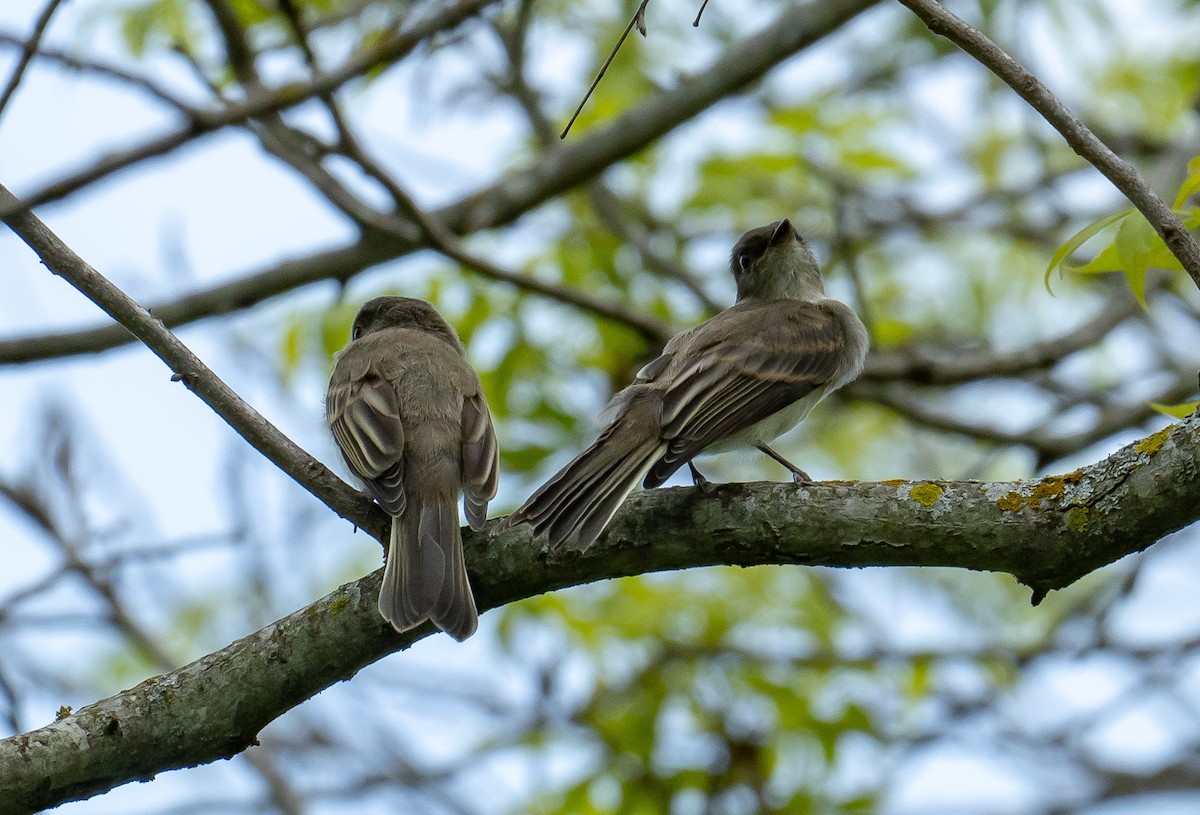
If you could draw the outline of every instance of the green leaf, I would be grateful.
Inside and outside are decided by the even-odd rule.
[[[1072,263],[1069,259],[1063,262],[1063,267],[1075,273],[1088,274],[1093,274],[1119,272],[1124,268],[1117,246],[1113,243],[1105,247],[1091,260],[1081,264]]]
[[[285,382],[289,379],[301,360],[302,353],[303,337],[305,327],[301,319],[294,319],[283,334],[280,351],[282,376]]]
[[[913,325],[902,320],[886,317],[875,320],[872,325],[873,345],[880,348],[901,346],[909,344],[916,338],[917,332]]]
[[[1044,282],[1048,292],[1052,292],[1050,285],[1050,278],[1054,270],[1061,267],[1065,260],[1091,238],[1110,226],[1121,221],[1136,210],[1132,207],[1109,216],[1099,219],[1076,233],[1057,249],[1047,266]]]
[[[1154,402],[1149,403],[1150,407],[1156,411],[1167,416],[1179,419],[1186,418],[1196,411],[1200,406],[1200,401],[1193,401],[1170,405]]]
[[[910,165],[894,154],[875,149],[866,148],[864,149],[845,149],[841,151],[841,158],[847,169],[860,171],[866,173],[877,173],[906,178],[911,178],[916,174]]]
[[[1200,191],[1200,172],[1189,176],[1180,187],[1173,205],[1173,209],[1181,209],[1190,197],[1198,191]],[[1192,163],[1189,162],[1189,169]]]
[[[1150,224],[1140,214],[1124,219],[1118,229],[1115,241],[1118,253],[1121,259],[1124,273],[1132,291],[1142,307],[1146,309],[1145,294],[1145,278],[1148,266],[1148,260],[1157,236]]]

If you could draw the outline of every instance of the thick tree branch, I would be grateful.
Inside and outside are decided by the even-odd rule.
[[[1072,474],[1022,482],[829,482],[810,484],[729,484],[705,492],[689,488],[657,489],[631,497],[601,539],[585,553],[546,554],[524,525],[508,529],[505,520],[493,520],[482,534],[464,532],[472,581],[481,610],[549,591],[607,578],[708,565],[800,564],[851,567],[875,565],[946,566],[1007,572],[1034,588],[1034,601],[1104,565],[1142,549],[1200,517],[1200,413]],[[0,786],[17,805],[33,810],[84,797],[172,768],[195,765],[231,756],[253,745],[260,729],[285,711],[381,657],[433,632],[428,626],[399,636],[379,618],[375,607],[380,574],[376,572],[190,665],[84,708],[41,729],[0,741]]]
[[[703,73],[683,79],[676,88],[654,94],[609,125],[547,155],[538,155],[528,166],[453,204],[431,213],[453,233],[463,235],[508,223],[549,199],[597,175],[615,163],[635,153],[726,96],[744,89],[786,58],[826,36],[879,1],[875,0],[843,0],[790,7],[765,29],[734,46]],[[344,281],[369,267],[428,247],[415,238],[409,241],[368,236],[362,240],[309,257],[292,261],[151,308],[169,327],[240,310],[303,285],[324,280]],[[115,325],[58,334],[0,341],[0,365],[100,351],[130,342],[129,334]]]
[[[257,450],[338,514],[360,526],[382,535],[391,520],[362,494],[354,490],[285,436],[222,381],[157,319],[91,267],[67,246],[0,184],[0,209],[18,213],[4,218],[4,222],[39,255],[46,266],[86,296],[163,360],[180,380]]]
[[[1114,153],[1059,101],[1041,81],[984,35],[947,10],[934,0],[900,0],[936,34],[944,36],[987,68],[1008,85],[1061,134],[1073,150],[1093,165],[1119,189],[1155,229],[1198,287],[1200,287],[1200,247],[1169,206],[1154,193],[1134,167]]]

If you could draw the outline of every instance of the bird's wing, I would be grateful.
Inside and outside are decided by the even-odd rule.
[[[356,371],[351,360],[344,375],[336,378],[330,388],[327,409],[330,427],[348,465],[363,481],[367,489],[386,511],[393,516],[403,513],[406,503],[403,481],[403,456],[405,437],[396,391],[393,385],[368,365]]]
[[[680,364],[655,371],[666,380],[662,406],[661,432],[668,449],[649,471],[644,482],[647,488],[661,485],[677,468],[711,445],[770,416],[818,388],[835,376],[841,366],[846,339],[839,319],[817,304],[800,301],[773,301],[732,307],[698,328],[674,350]]]
[[[481,392],[464,397],[462,411],[462,476],[464,507],[470,527],[478,531],[483,527],[487,511],[487,504],[497,493],[499,465],[499,450],[487,403]]]

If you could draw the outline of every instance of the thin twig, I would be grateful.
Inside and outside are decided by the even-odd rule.
[[[363,495],[352,489],[278,430],[227,385],[157,319],[79,257],[4,187],[0,184],[0,211],[18,213],[4,216],[4,220],[39,256],[47,267],[77,289],[146,345],[175,372],[173,378],[181,381],[256,449],[339,515],[382,538],[390,520]]]
[[[0,118],[2,118],[4,110],[19,86],[26,71],[35,56],[52,17],[64,0],[50,0],[35,23],[33,32],[24,46],[22,55],[14,69],[9,81],[0,95]]]
[[[1198,287],[1200,287],[1200,247],[1169,206],[1154,193],[1134,167],[1114,153],[1059,101],[1041,81],[979,31],[932,0],[899,0],[923,21],[932,32],[945,37],[977,60],[1007,84],[1057,130],[1077,153],[1092,164],[1119,189],[1155,229]]]
[[[708,309],[714,313],[721,308],[704,290],[699,280],[670,258],[656,251],[650,240],[651,230],[658,225],[642,222],[650,220],[644,216],[636,223],[624,214],[625,205],[601,178],[596,178],[587,187],[589,199],[596,214],[614,235],[633,245],[650,271],[681,283]],[[518,8],[516,21],[509,27],[494,22],[493,27],[505,51],[508,76],[503,80],[505,89],[516,98],[528,121],[535,137],[545,149],[552,150],[558,146],[552,126],[543,111],[539,94],[529,83],[525,72],[524,27],[531,0],[526,0]]]
[[[148,78],[127,71],[122,68],[88,58],[80,57],[58,49],[42,47],[33,55],[36,59],[57,64],[71,70],[89,73],[142,91],[184,114],[189,119],[195,119],[199,114],[197,109],[176,96],[170,91]],[[16,36],[8,32],[0,32],[0,45],[15,47],[24,50],[29,47],[29,41]]]
[[[468,252],[449,228],[435,216],[422,210],[404,190],[393,184],[389,191],[407,216],[419,227],[424,237],[434,249],[454,261],[492,279],[514,284],[521,288],[571,305],[605,318],[635,328],[656,350],[663,346],[673,333],[668,326],[654,318],[640,313],[621,303],[607,301],[570,287],[507,270],[488,260]]]
[[[559,136],[560,139],[565,139],[571,128],[580,114],[584,106],[600,82],[617,53],[635,25],[639,27],[639,31],[645,36],[644,13],[649,0],[642,0],[638,8],[632,17],[579,104],[571,118]]]

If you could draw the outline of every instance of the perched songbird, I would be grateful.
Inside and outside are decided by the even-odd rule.
[[[851,308],[826,297],[816,259],[787,219],[746,232],[735,244],[730,265],[737,284],[737,303],[702,324],[669,340],[662,354],[640,370],[633,383],[615,395],[600,417],[603,429],[596,441],[543,485],[511,517],[511,523],[531,522],[536,532],[547,531],[551,548],[558,547],[578,529],[578,549],[590,546],[640,479],[646,488],[658,487],[686,462],[696,484],[706,483],[690,460],[700,453],[754,446],[789,469],[798,483],[811,479],[767,445],[802,420],[824,396],[859,376],[868,347],[868,332]]]
[[[472,530],[484,527],[488,501],[496,495],[498,475],[498,446],[478,375],[467,362],[457,334],[431,305],[415,298],[379,297],[364,303],[354,322],[350,344],[338,353],[328,390],[326,410],[328,424],[349,468],[393,519],[389,549],[379,601],[380,614],[401,632],[429,619],[460,642],[476,631],[478,615],[465,568],[456,502],[461,491],[467,518]]]

